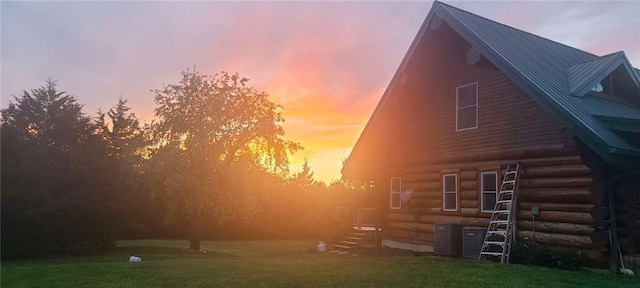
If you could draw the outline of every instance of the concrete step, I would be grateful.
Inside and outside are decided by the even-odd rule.
[[[346,245],[350,245],[352,246],[359,245],[359,242],[355,241],[351,241],[344,240],[340,241],[338,243]]]
[[[365,239],[362,237],[346,237],[344,238],[350,241],[357,241],[355,242],[360,241]]]

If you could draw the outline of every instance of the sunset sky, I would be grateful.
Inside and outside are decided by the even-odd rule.
[[[118,97],[126,98],[136,114],[145,121],[153,120],[153,94],[149,91],[179,80],[181,71],[194,66],[203,73],[214,74],[220,71],[237,72],[250,79],[251,85],[270,94],[273,101],[284,106],[285,128],[288,138],[302,144],[306,148],[292,157],[292,170],[297,171],[307,157],[317,179],[328,182],[339,177],[343,159],[347,157],[430,8],[431,2],[112,2],[1,2],[1,105],[4,109],[13,96],[42,84],[49,78],[58,79],[59,88],[76,96],[90,114],[117,104]],[[446,2],[457,7],[529,32],[600,55],[623,50],[635,67],[640,67],[640,2]]]

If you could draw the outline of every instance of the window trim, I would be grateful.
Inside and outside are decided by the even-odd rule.
[[[390,191],[389,189],[390,200],[389,205],[390,203],[389,209],[397,210],[402,208],[402,202],[400,199],[401,194],[402,190],[402,178],[400,177],[391,177],[390,180]],[[399,191],[397,191],[398,197],[399,203],[398,201],[399,206],[394,206],[393,203],[393,193],[394,195],[393,188],[393,182],[396,178],[399,182]]]
[[[459,86],[456,87],[456,114],[455,118],[456,126],[456,132],[470,130],[479,128],[478,127],[478,101],[479,87],[478,82],[474,82],[472,83],[466,84]],[[459,91],[460,89],[471,85],[475,85],[476,87],[476,101],[475,105],[471,105],[463,107],[459,107],[458,105],[459,101]],[[476,118],[475,121],[475,126],[473,127],[469,127],[460,129],[458,123],[459,110],[467,108],[474,107],[475,106],[475,114]]]
[[[456,173],[444,173],[441,178],[442,182],[442,210],[448,212],[454,212],[458,211],[459,205],[459,195],[459,191],[458,174]],[[446,206],[446,194],[450,194],[452,193],[456,194],[455,195],[456,200],[455,204],[457,206],[453,209],[447,209]],[[446,184],[445,178],[449,176],[454,176],[455,190],[454,192],[450,191],[445,191],[445,182]]]
[[[480,173],[480,208],[481,212],[488,213],[493,213],[495,208],[495,206],[490,210],[485,210],[484,207],[484,196],[485,192],[484,188],[484,175],[487,174],[493,174],[495,175],[496,183],[496,188],[495,192],[491,191],[490,191],[486,193],[495,193],[496,197],[496,201],[497,201],[501,184],[500,183],[499,175],[498,171],[484,171]]]

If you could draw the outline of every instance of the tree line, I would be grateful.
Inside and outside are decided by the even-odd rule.
[[[51,80],[14,98],[1,113],[1,187],[2,259],[90,253],[111,248],[117,239],[138,238],[189,238],[190,249],[197,250],[204,239],[311,238],[329,240],[348,224],[349,218],[336,213],[337,204],[357,201],[366,187],[361,182],[337,181],[327,185],[315,181],[310,167],[306,161],[300,173],[290,174],[288,157],[303,146],[286,139],[280,106],[270,100],[269,95],[250,86],[247,78],[223,72],[212,76],[186,70],[178,82],[152,91],[155,101],[155,120],[143,125],[122,98],[108,111],[88,116],[77,98],[59,89],[57,83]]]

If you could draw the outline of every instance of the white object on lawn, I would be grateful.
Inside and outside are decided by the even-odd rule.
[[[634,274],[633,270],[624,268],[621,268],[620,271],[621,274],[626,275],[634,275]]]
[[[322,241],[320,241],[317,247],[319,252],[325,252],[326,250],[326,246],[324,242]]]
[[[135,256],[130,256],[129,261],[130,262],[140,262],[142,261],[141,257]]]

